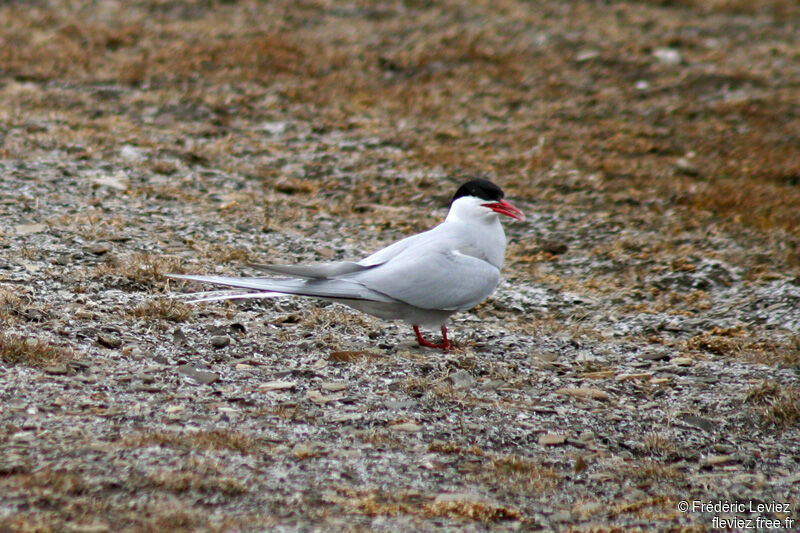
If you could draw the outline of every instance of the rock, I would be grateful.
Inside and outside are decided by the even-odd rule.
[[[403,423],[396,424],[389,426],[393,431],[410,432],[417,432],[422,431],[423,427],[415,422],[405,422]]]
[[[220,349],[228,346],[231,342],[231,338],[226,335],[219,335],[211,338],[210,341],[211,345],[216,349]]]
[[[563,444],[567,441],[567,436],[562,434],[547,434],[539,435],[538,444],[544,446],[551,446]]]
[[[459,390],[465,390],[471,388],[476,382],[475,378],[471,374],[465,370],[460,370],[456,372],[449,375],[448,379],[451,383],[454,389]]]
[[[272,381],[259,385],[259,389],[263,391],[271,391],[290,390],[295,388],[297,384],[296,382]]]
[[[681,63],[682,59],[681,55],[679,51],[672,48],[662,47],[663,48],[658,48],[653,51],[652,54],[656,60],[660,63],[667,65],[677,65]]]
[[[195,369],[191,364],[184,364],[177,367],[179,373],[189,378],[190,382],[194,382],[195,384],[206,385],[213,384],[221,378],[218,373],[204,371]]]
[[[345,390],[347,388],[347,384],[342,382],[324,382],[320,385],[323,390],[330,392],[336,392]]]
[[[131,145],[124,145],[120,151],[120,158],[133,162],[145,160],[145,156],[144,152],[140,149]]]
[[[739,460],[736,456],[727,454],[725,455],[709,455],[704,459],[703,463],[708,466],[713,466],[726,464],[728,463],[739,462]]]
[[[122,339],[114,335],[100,332],[102,333],[98,333],[97,339],[97,343],[102,346],[107,348],[114,349],[119,348],[122,344]]]
[[[567,395],[581,399],[589,399],[603,401],[609,400],[610,396],[604,391],[600,389],[591,387],[580,387],[574,388],[568,387],[566,388],[561,388],[555,391],[558,394]]]
[[[14,227],[16,235],[21,236],[35,233],[39,233],[43,232],[47,230],[47,225],[40,223],[34,223],[32,224],[21,224]]]
[[[317,391],[308,391],[306,397],[313,402],[319,405],[323,405],[331,402],[343,399],[346,395],[342,392],[329,395],[324,395]]]
[[[534,250],[537,252],[542,252],[547,253],[553,255],[559,255],[563,254],[567,252],[568,248],[567,244],[560,241],[543,240],[539,246]]]
[[[643,380],[645,379],[649,380],[654,375],[651,373],[645,372],[643,373],[639,373],[621,374],[616,376],[614,380],[621,381]]]
[[[48,366],[43,369],[45,373],[52,375],[65,375],[69,373],[69,370],[66,365],[62,364]]]
[[[696,415],[688,414],[682,414],[677,417],[687,424],[704,430],[710,432],[714,432],[717,428],[717,423],[709,419],[704,418]]]
[[[692,358],[686,357],[677,357],[670,360],[671,363],[677,366],[685,367],[692,366],[694,362]]]
[[[83,248],[84,251],[98,256],[103,255],[111,251],[111,246],[106,243],[94,243]]]

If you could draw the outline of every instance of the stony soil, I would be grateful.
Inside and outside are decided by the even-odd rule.
[[[800,154],[800,123],[795,97],[800,93],[800,10],[795,2],[718,0],[599,2],[318,2],[154,1],[87,3],[44,1],[0,4],[0,522],[2,531],[517,530],[712,530],[720,518],[800,520]],[[505,279],[492,298],[451,321],[455,352],[417,348],[409,326],[379,321],[336,305],[298,299],[188,304],[182,294],[204,287],[166,280],[165,272],[253,274],[247,263],[350,260],[438,223],[457,184],[480,175],[500,183],[529,220],[505,224],[509,240]],[[747,510],[680,509],[681,501],[740,502]],[[785,509],[748,507],[777,502]]]

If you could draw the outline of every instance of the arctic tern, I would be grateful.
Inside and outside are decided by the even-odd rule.
[[[494,292],[499,281],[506,248],[506,238],[498,215],[524,220],[523,212],[505,200],[502,189],[488,180],[477,179],[461,185],[453,196],[445,220],[431,230],[405,238],[357,262],[346,261],[305,265],[250,265],[255,268],[291,278],[236,277],[171,274],[167,277],[202,282],[250,290],[245,293],[201,298],[194,301],[271,297],[289,295],[312,297],[338,302],[382,319],[402,320],[412,325],[419,345],[447,350],[452,346],[447,336],[446,321],[452,314],[473,308]],[[424,339],[419,327],[441,328],[442,344],[435,344]]]

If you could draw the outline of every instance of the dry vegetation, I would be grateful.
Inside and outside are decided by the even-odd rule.
[[[675,511],[681,499],[793,500],[795,517],[800,419],[800,281],[800,3],[790,0],[317,1],[159,0],[87,2],[41,0],[0,4],[0,531],[46,531],[425,530],[442,529],[706,530],[709,516]],[[339,306],[268,300],[192,306],[164,293],[200,290],[198,285],[168,280],[164,274],[191,272],[238,275],[248,263],[346,260],[437,223],[456,183],[477,176],[493,178],[530,216],[528,224],[509,223],[506,280],[496,295],[454,322],[455,353],[417,350],[407,327],[353,314]]]

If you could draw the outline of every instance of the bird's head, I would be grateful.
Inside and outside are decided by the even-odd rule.
[[[505,215],[520,220],[526,220],[523,212],[504,199],[504,194],[501,188],[486,179],[476,179],[462,185],[456,192],[451,200],[448,218],[464,220],[484,218],[488,216]]]

